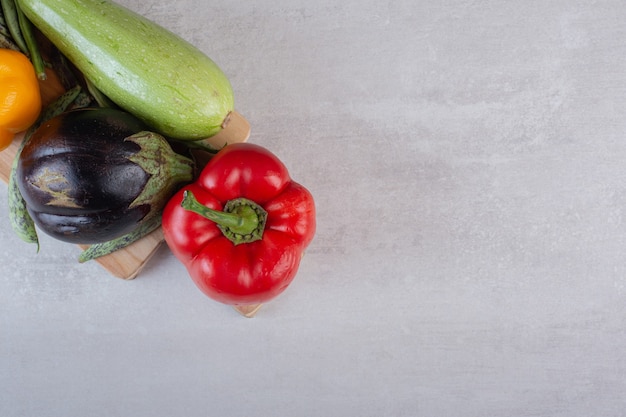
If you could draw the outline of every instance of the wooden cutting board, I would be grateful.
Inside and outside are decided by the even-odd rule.
[[[147,236],[123,249],[95,260],[114,276],[123,279],[131,279],[135,278],[164,241],[162,230],[159,228]],[[246,119],[240,114],[233,111],[227,125],[222,131],[209,140],[217,149],[227,144],[246,141],[250,133],[250,126]],[[0,177],[4,182],[8,183],[11,167],[24,135],[17,135],[9,147],[0,152]],[[64,92],[54,73],[48,72],[48,79],[40,83],[43,105],[47,105]],[[82,250],[88,246],[81,246]],[[64,243],[59,241],[59,245]]]

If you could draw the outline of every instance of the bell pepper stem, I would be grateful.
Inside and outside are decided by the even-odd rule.
[[[262,239],[263,232],[267,217],[267,212],[258,204],[250,200],[243,198],[239,198],[228,201],[224,206],[224,210],[220,211],[209,208],[199,202],[191,191],[187,190],[183,193],[183,198],[180,206],[216,223],[224,235],[235,244],[248,243]]]

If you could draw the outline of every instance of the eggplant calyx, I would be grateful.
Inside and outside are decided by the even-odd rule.
[[[192,160],[174,152],[165,138],[157,133],[146,131],[142,131],[125,138],[125,141],[131,141],[140,146],[140,150],[127,159],[141,167],[150,177],[142,191],[128,207],[132,208],[146,204],[150,205],[150,213],[146,216],[146,220],[159,212],[174,192],[178,184],[190,182],[193,178],[194,164]]]

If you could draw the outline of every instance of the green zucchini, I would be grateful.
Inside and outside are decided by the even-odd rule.
[[[234,107],[233,92],[230,82],[220,68],[207,56],[191,44],[159,25],[109,0],[17,0],[18,5],[26,16],[85,76],[99,90],[120,107],[143,121],[155,131],[173,139],[184,140],[199,140],[213,136],[221,130],[224,122]]]

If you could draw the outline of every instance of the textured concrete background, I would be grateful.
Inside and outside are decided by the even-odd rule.
[[[318,205],[318,232],[290,289],[249,321],[200,294],[166,247],[138,278],[128,283],[111,277],[96,264],[77,265],[77,248],[44,238],[40,254],[12,234],[6,215],[0,217],[0,416],[465,416],[626,416],[626,167],[626,5],[621,1],[312,1],[125,0],[121,3],[168,27],[201,48],[221,66],[234,84],[238,109],[252,123],[251,141],[270,148],[285,161],[294,178],[312,190]],[[0,187],[0,212],[6,213],[6,187]]]

